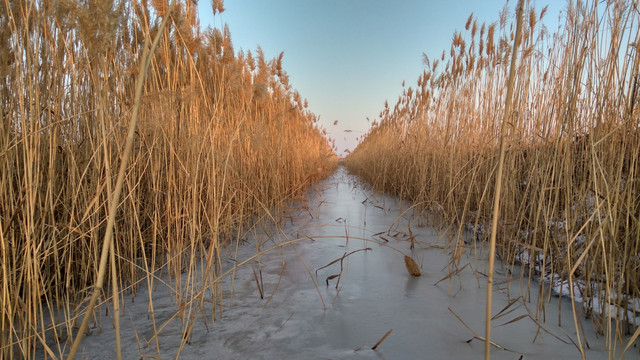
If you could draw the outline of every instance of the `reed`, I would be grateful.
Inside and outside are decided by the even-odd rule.
[[[141,285],[151,290],[158,274],[166,275],[174,291],[173,300],[183,319],[184,339],[199,316],[221,313],[218,279],[222,246],[237,240],[268,212],[277,213],[287,199],[303,194],[310,182],[331,172],[338,162],[316,119],[299,93],[292,89],[282,65],[282,55],[269,61],[260,50],[235,53],[228,29],[200,29],[193,1],[35,1],[19,0],[0,3],[0,164],[0,358],[33,358],[37,350],[55,358],[64,356],[81,320],[93,315],[86,312],[87,301],[99,280],[99,265],[110,206],[115,208],[113,240],[104,280],[109,285],[99,292],[98,309],[110,307],[117,309],[125,296],[134,296]],[[131,156],[125,164],[121,198],[113,197],[133,109],[136,81],[146,44],[159,35],[157,50],[149,58],[149,71],[144,80]],[[224,11],[222,1],[213,1],[214,14]],[[153,317],[153,298],[149,290],[149,316]],[[213,302],[204,302],[207,290],[213,295]]]
[[[640,174],[637,155],[640,151],[640,113],[637,105],[640,68],[638,20],[640,15],[634,2],[618,0],[604,3],[595,1],[570,1],[558,29],[551,31],[544,26],[545,8],[538,13],[528,0],[525,5],[521,44],[518,48],[511,116],[506,125],[504,168],[498,213],[496,253],[504,266],[524,265],[526,276],[541,282],[526,282],[541,289],[537,301],[536,320],[542,321],[551,289],[549,280],[557,286],[564,280],[574,299],[582,298],[585,308],[573,307],[576,332],[580,335],[580,321],[586,315],[591,318],[611,349],[611,357],[629,329],[639,325],[628,315],[638,312],[640,293],[639,261],[640,251]],[[454,230],[450,246],[464,248],[463,234],[470,229],[475,240],[487,241],[490,233],[501,129],[515,28],[505,7],[496,23],[481,24],[472,16],[467,20],[464,33],[455,33],[450,50],[437,59],[424,57],[425,71],[418,78],[417,87],[405,87],[394,106],[385,104],[374,124],[355,150],[345,160],[346,166],[378,190],[402,196],[439,215]],[[452,272],[459,266],[461,251],[453,251]]]

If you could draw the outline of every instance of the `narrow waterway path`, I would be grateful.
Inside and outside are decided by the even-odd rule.
[[[226,269],[256,254],[256,240],[264,250],[292,239],[305,238],[292,245],[278,247],[241,267],[235,272],[231,299],[231,275],[224,278],[224,316],[208,327],[201,321],[194,327],[190,341],[180,352],[180,357],[189,359],[312,359],[374,358],[389,359],[477,359],[482,357],[484,344],[462,323],[484,337],[485,277],[474,275],[475,262],[470,251],[462,257],[460,268],[469,263],[458,275],[438,283],[448,272],[449,252],[441,247],[447,242],[436,229],[419,226],[404,202],[366,189],[342,167],[337,172],[312,188],[307,202],[293,205],[281,224],[266,235],[262,230],[255,239],[248,239],[236,252],[230,249],[226,254]],[[507,350],[494,348],[492,359],[541,359],[580,358],[577,348],[568,338],[576,340],[569,301],[555,298],[547,307],[545,328],[562,340],[540,330],[533,321],[524,316],[527,312],[521,301],[517,301],[494,322],[492,340]],[[153,334],[153,327],[148,319],[146,295],[138,293],[135,303],[125,305],[123,320],[123,343],[126,359],[142,355],[157,356],[155,345],[143,346]],[[116,353],[111,325],[104,325],[102,334],[85,337],[82,354],[89,358],[110,358]],[[181,326],[179,318],[166,326],[158,336],[162,358],[174,358],[180,341]],[[169,291],[158,284],[153,297],[156,322],[161,324],[176,314],[176,306],[170,300]],[[520,283],[513,280],[509,297],[504,284],[496,286],[492,313],[497,314],[518,296]],[[587,359],[608,359],[602,339],[596,339],[588,321],[584,325],[590,348],[587,352]],[[411,255],[421,267],[422,277],[409,276],[401,252]],[[562,306],[562,327],[558,327],[558,300]],[[415,237],[415,249],[410,249],[409,232]],[[375,351],[370,348],[391,330]],[[631,350],[626,358],[638,358],[638,350]],[[535,294],[528,310],[535,312]],[[324,267],[351,252],[345,259]],[[478,270],[483,273],[484,264],[480,262]],[[522,318],[503,326],[497,326],[518,318]],[[498,274],[497,284],[504,279]]]

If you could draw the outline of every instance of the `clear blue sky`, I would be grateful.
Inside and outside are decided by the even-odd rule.
[[[439,57],[443,50],[449,50],[454,31],[464,32],[465,21],[472,12],[480,24],[498,21],[500,10],[508,3],[503,0],[399,0],[224,0],[225,11],[213,17],[210,0],[199,0],[199,17],[203,27],[212,26],[221,28],[225,22],[230,30],[235,50],[255,50],[259,44],[269,60],[284,51],[283,67],[290,78],[290,83],[309,103],[310,110],[319,115],[321,124],[336,141],[339,154],[356,146],[356,138],[368,130],[367,116],[373,121],[382,109],[386,99],[393,106],[402,91],[402,81],[413,88],[423,70],[422,53],[426,53],[431,59]],[[550,5],[544,21],[550,32],[555,32],[559,14],[565,7],[565,0],[537,0],[537,9]],[[516,0],[510,0],[508,4],[510,17],[513,17]],[[332,125],[336,119],[339,125]]]

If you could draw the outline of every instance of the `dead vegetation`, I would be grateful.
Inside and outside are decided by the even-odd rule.
[[[513,91],[512,110],[506,115],[504,171],[496,234],[496,251],[504,266],[523,265],[530,277],[541,281],[528,283],[541,289],[535,319],[542,320],[545,304],[556,281],[566,281],[572,298],[582,297],[586,308],[571,308],[576,318],[576,331],[580,333],[579,321],[586,314],[592,318],[614,354],[629,328],[622,323],[637,321],[627,316],[639,312],[640,284],[638,280],[638,260],[640,256],[640,175],[638,160],[640,149],[640,119],[638,82],[640,74],[640,11],[636,1],[570,1],[557,30],[544,27],[545,8],[538,13],[530,2],[526,2]],[[465,25],[465,33],[454,33],[451,49],[435,59],[424,56],[425,72],[419,76],[416,87],[406,87],[394,106],[385,105],[374,124],[356,149],[345,160],[346,166],[378,190],[408,198],[422,209],[437,214],[452,231],[452,246],[457,249],[465,248],[463,233],[473,232],[473,249],[477,240],[487,240],[492,229],[491,225],[501,130],[515,27],[508,19],[513,17],[505,8],[496,23],[479,24],[472,14]],[[453,251],[452,273],[460,266],[461,251]],[[544,279],[552,281],[552,286],[546,286]],[[574,285],[582,292],[574,295]]]
[[[235,53],[228,29],[201,29],[193,1],[26,1],[6,1],[0,4],[0,209],[0,358],[33,358],[37,348],[54,358],[65,356],[85,314],[85,306],[95,286],[99,309],[117,307],[125,296],[133,298],[141,286],[152,289],[159,276],[166,276],[174,290],[173,298],[183,322],[184,344],[195,319],[206,314],[216,319],[218,279],[222,244],[241,240],[242,234],[269,212],[278,210],[286,200],[300,195],[310,182],[331,172],[337,161],[325,135],[299,93],[292,89],[282,65],[282,54],[274,60],[266,60],[261,50]],[[111,207],[113,212],[113,242],[104,242]],[[128,130],[132,136],[130,157],[123,156]],[[102,255],[109,254],[105,274],[98,274]],[[223,10],[222,1],[212,1],[215,15]],[[148,71],[139,66],[149,52]],[[139,102],[134,95],[137,84],[142,87]],[[154,38],[159,39],[154,53],[149,47]],[[214,298],[204,301],[204,293],[210,290]],[[97,287],[103,280],[112,286]],[[131,127],[135,115],[140,121]],[[119,187],[122,196],[113,196]],[[117,178],[121,164],[123,177]],[[151,318],[153,301],[149,298]]]

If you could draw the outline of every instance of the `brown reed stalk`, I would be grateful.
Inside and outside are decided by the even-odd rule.
[[[172,3],[167,11],[149,50],[148,38],[146,38],[140,63],[140,67],[136,84],[134,103],[129,129],[113,194],[109,211],[109,216],[105,232],[100,259],[100,263],[96,283],[89,303],[87,306],[86,314],[80,326],[67,358],[71,360],[74,358],[87,327],[89,321],[97,300],[101,293],[105,277],[108,254],[112,247],[113,233],[114,225],[124,181],[126,169],[131,155],[135,133],[139,119],[138,114],[140,106],[143,87],[151,57],[155,51],[168,20],[172,9],[176,5]],[[118,301],[118,297],[114,297],[114,304]],[[118,351],[118,357],[122,356]],[[119,313],[114,315],[118,317]]]
[[[477,259],[484,258],[488,247],[477,244],[488,240],[495,228],[496,252],[502,265],[511,268],[523,264],[527,287],[522,295],[538,303],[535,312],[536,321],[543,321],[551,291],[544,281],[561,281],[578,287],[585,306],[573,305],[574,326],[583,341],[581,318],[587,315],[604,337],[612,358],[630,326],[624,322],[636,322],[629,314],[638,309],[633,299],[640,296],[637,237],[639,232],[637,196],[640,186],[636,154],[640,149],[638,130],[640,119],[637,107],[638,54],[637,49],[639,15],[630,1],[617,0],[600,6],[594,1],[568,3],[563,20],[556,29],[547,29],[543,21],[546,8],[539,12],[527,0],[517,71],[518,80],[513,90],[512,111],[519,121],[508,121],[498,224],[492,227],[493,202],[500,149],[500,138],[509,71],[508,60],[514,51],[510,45],[516,36],[503,11],[499,22],[479,25],[474,33],[471,19],[466,35],[456,34],[451,47],[418,78],[418,86],[411,98],[403,93],[395,106],[386,104],[360,145],[344,160],[347,167],[377,189],[407,198],[444,228],[457,228],[458,232],[448,232],[454,266],[465,248],[466,231],[470,232]],[[619,310],[611,321],[605,311],[611,305]],[[529,287],[536,287],[535,281],[539,281],[537,300]],[[595,296],[601,300],[598,307],[592,308]]]
[[[223,294],[215,275],[220,273],[224,245],[243,238],[247,229],[266,227],[265,208],[276,212],[286,200],[305,192],[310,174],[328,174],[335,165],[331,149],[315,119],[299,97],[295,105],[291,100],[293,93],[277,63],[258,56],[259,68],[252,68],[244,54],[235,52],[227,29],[197,30],[192,1],[176,1],[169,17],[162,9],[169,2],[141,2],[124,0],[97,2],[10,1],[0,3],[0,41],[2,46],[0,75],[8,84],[0,89],[0,213],[7,214],[0,223],[0,358],[33,357],[44,351],[50,357],[65,357],[81,317],[104,327],[99,308],[113,305],[115,317],[119,312],[117,299],[135,295],[141,286],[147,290],[149,316],[155,329],[166,320],[154,314],[154,282],[169,282],[176,307],[188,304],[179,315],[186,337],[204,307],[206,290],[211,290],[212,319],[222,314]],[[117,179],[112,164],[119,164],[134,103],[136,83],[144,42],[156,36],[165,17],[170,18],[150,63],[140,103],[138,124],[114,222],[113,247],[102,282],[108,281],[91,315],[83,304],[97,284],[107,222]],[[239,138],[231,144],[227,135],[239,130]],[[161,356],[159,341],[155,341],[156,356]],[[214,11],[224,9],[218,1]],[[241,114],[247,115],[240,127]],[[208,274],[200,280],[198,272]]]
[[[498,222],[502,184],[502,177],[504,164],[506,145],[506,132],[507,124],[510,120],[515,122],[512,112],[512,99],[513,95],[516,70],[517,53],[519,48],[522,30],[522,24],[524,0],[519,0],[516,6],[516,29],[511,58],[509,74],[507,82],[507,91],[505,101],[505,108],[500,133],[499,156],[495,187],[493,207],[492,224],[489,247],[487,286],[485,317],[485,359],[490,359],[491,342],[491,311],[493,287],[493,281],[496,241],[496,237],[498,229]]]

